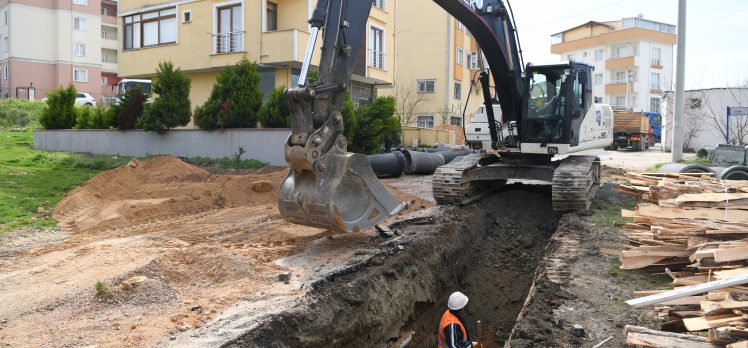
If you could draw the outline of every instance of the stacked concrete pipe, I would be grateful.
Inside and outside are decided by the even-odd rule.
[[[433,174],[437,168],[446,164],[458,157],[472,153],[473,151],[469,149],[459,148],[442,150],[437,152],[429,152],[405,150],[394,151],[390,153],[373,155],[369,155],[368,158],[372,168],[378,177],[398,177],[404,174],[420,174],[424,175]]]

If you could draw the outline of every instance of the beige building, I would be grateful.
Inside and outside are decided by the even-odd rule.
[[[88,92],[99,101],[110,101],[114,96],[110,85],[118,82],[117,6],[117,0],[0,0],[0,96],[4,98],[13,97],[42,99],[50,90],[72,83],[79,92]]]
[[[673,68],[674,46],[676,42],[676,26],[636,17],[608,22],[598,22],[592,21],[556,34],[552,36],[551,53],[560,55],[561,60],[574,60],[584,62],[594,66],[593,79],[593,92],[596,102],[610,104],[614,108],[641,111],[661,112],[662,91],[670,90],[673,83]]]
[[[396,13],[395,28],[395,84],[390,90],[382,89],[380,93],[396,96],[398,104],[398,113],[404,125],[428,128],[443,125],[461,125],[463,110],[468,100],[471,82],[478,70],[478,49],[476,41],[466,29],[455,19],[431,0],[410,0],[406,1],[393,1]],[[468,122],[479,104],[483,102],[479,83],[473,90],[466,113]]]
[[[120,39],[120,75],[129,78],[152,78],[160,61],[171,60],[192,78],[191,100],[194,108],[207,100],[220,70],[244,58],[257,62],[261,79],[260,86],[266,97],[274,87],[292,86],[297,83],[310,31],[307,21],[317,3],[313,0],[129,0],[120,3],[119,11]],[[359,50],[351,88],[354,103],[368,103],[376,94],[377,88],[392,84],[394,68],[394,23],[395,1],[378,0],[374,2],[367,25],[366,39]],[[317,49],[312,64],[319,64],[319,39]]]

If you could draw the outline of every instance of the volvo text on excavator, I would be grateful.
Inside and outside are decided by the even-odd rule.
[[[544,66],[524,65],[511,9],[500,0],[432,0],[468,28],[475,38],[483,54],[480,79],[493,150],[488,153],[463,156],[436,170],[433,179],[433,195],[438,204],[465,204],[513,179],[538,180],[552,183],[553,209],[560,211],[587,209],[599,180],[600,166],[598,157],[568,154],[588,149],[601,148],[612,144],[612,110],[608,105],[593,104],[591,66],[573,61]],[[298,85],[285,91],[292,115],[292,132],[285,146],[285,156],[291,170],[279,188],[278,203],[280,213],[289,221],[339,232],[364,230],[405,209],[407,204],[396,200],[374,174],[365,155],[347,152],[341,110],[351,78],[355,58],[362,39],[371,7],[371,0],[319,0],[309,22],[312,29]],[[308,84],[307,77],[319,30],[322,40],[318,79]],[[498,98],[503,117],[496,121],[492,106]],[[494,85],[493,96],[490,87],[491,78]]]

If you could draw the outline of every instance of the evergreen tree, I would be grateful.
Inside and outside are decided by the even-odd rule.
[[[40,117],[40,124],[46,129],[70,129],[74,127],[76,123],[77,113],[75,107],[75,100],[77,96],[77,91],[71,83],[67,88],[63,87],[58,88],[47,95],[47,107]]]
[[[206,102],[195,110],[195,122],[201,129],[246,128],[255,128],[257,124],[257,114],[262,104],[263,94],[259,87],[260,76],[257,72],[255,63],[249,61],[245,58],[233,66],[226,67],[219,74],[210,96]]]
[[[191,79],[171,62],[169,61],[159,63],[156,80],[153,85],[153,91],[157,96],[152,103],[146,106],[143,116],[138,120],[138,127],[148,131],[153,131],[159,134],[163,134],[169,129],[180,126],[183,126],[189,123],[191,114],[191,108],[189,96],[191,85]]]
[[[127,90],[121,99],[119,104],[112,107],[111,110],[115,116],[117,129],[123,130],[134,129],[138,120],[143,114],[146,97],[141,87],[137,86]]]
[[[288,102],[284,96],[285,86],[274,88],[266,102],[262,106],[258,112],[258,118],[264,128],[289,128],[291,125],[291,120],[289,106]]]

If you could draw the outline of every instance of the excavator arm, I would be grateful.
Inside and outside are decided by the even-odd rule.
[[[343,133],[344,129],[343,118],[340,112],[349,86],[355,57],[365,30],[365,25],[372,5],[370,1],[319,0],[309,22],[312,27],[310,38],[298,86],[287,90],[285,94],[290,106],[292,121],[292,132],[285,145],[285,157],[290,169],[279,190],[278,204],[281,215],[291,222],[342,232],[359,231],[370,228],[384,219],[405,209],[406,203],[397,201],[375,175],[365,155],[347,152],[347,141]],[[323,30],[318,79],[313,83],[307,83],[308,70],[319,30]]]

